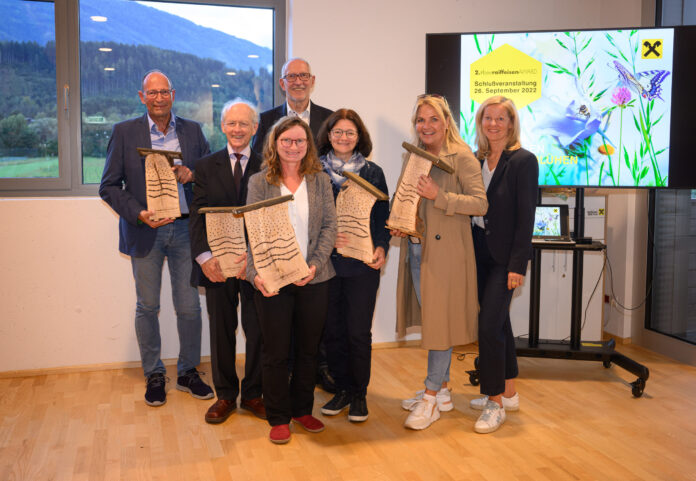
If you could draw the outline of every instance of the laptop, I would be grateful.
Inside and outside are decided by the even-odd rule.
[[[569,230],[569,223],[568,206],[564,204],[546,204],[537,206],[535,212],[534,228],[532,241],[535,243],[561,243],[574,244],[570,237]]]

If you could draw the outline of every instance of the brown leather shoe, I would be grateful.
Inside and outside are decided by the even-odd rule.
[[[253,399],[247,400],[242,399],[240,407],[253,413],[257,417],[261,419],[267,419],[265,406],[262,398],[258,397]]]
[[[230,400],[218,399],[208,410],[205,415],[205,420],[207,423],[216,424],[222,423],[236,410],[236,401]]]

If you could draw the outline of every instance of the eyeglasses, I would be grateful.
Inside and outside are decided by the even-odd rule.
[[[306,72],[302,72],[304,73],[295,74],[295,73],[288,74],[281,78],[287,81],[292,82],[293,82],[299,78],[301,80],[305,82],[309,80],[311,78],[311,74]]]
[[[299,139],[281,138],[283,139],[278,139],[278,140],[282,146],[287,148],[292,147],[293,143],[298,147],[302,147],[306,145],[307,141],[307,139]]]
[[[334,129],[330,131],[331,135],[335,138],[340,138],[345,134],[347,138],[351,140],[355,139],[358,135],[357,131],[353,130]]]
[[[162,89],[160,90],[149,90],[145,92],[146,96],[149,98],[155,98],[159,95],[160,95],[164,98],[169,98],[173,89]]]
[[[242,121],[240,122],[234,121],[230,121],[232,122],[226,122],[224,125],[229,128],[234,128],[239,127],[243,129],[247,129],[251,127],[251,123]]]

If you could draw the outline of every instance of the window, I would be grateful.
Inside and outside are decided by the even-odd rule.
[[[680,189],[667,190],[656,190],[653,202],[654,213],[651,227],[653,238],[651,262],[648,267],[651,271],[652,289],[648,315],[646,317],[646,328],[696,344],[696,190]]]
[[[0,15],[4,18],[0,43],[0,70],[3,75],[0,104],[0,191],[7,195],[95,195],[102,174],[107,145],[114,123],[146,113],[137,95],[143,74],[155,67],[168,75],[176,92],[173,112],[200,122],[213,150],[223,148],[225,141],[219,127],[220,109],[227,100],[240,97],[254,104],[262,111],[272,107],[277,89],[274,72],[279,70],[283,60],[273,52],[284,52],[285,0],[238,1],[226,0],[178,2],[119,0],[0,0]]]

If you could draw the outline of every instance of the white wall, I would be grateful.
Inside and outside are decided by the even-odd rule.
[[[434,0],[427,2],[397,0],[365,1],[290,0],[288,7],[289,55],[307,57],[317,77],[315,102],[335,109],[346,105],[360,112],[375,142],[373,159],[384,167],[391,192],[399,172],[401,141],[410,138],[409,121],[413,100],[425,90],[425,33],[446,32],[611,27],[641,24],[641,1],[563,0],[512,1]],[[129,260],[117,253],[117,221],[111,210],[97,198],[54,198],[46,199],[0,199],[0,264],[4,272],[0,284],[0,371],[139,360],[132,324],[135,298]],[[382,281],[375,317],[374,342],[394,341],[395,292],[398,249],[392,248]],[[175,358],[178,349],[170,290],[164,283],[161,316],[164,358]],[[207,329],[204,333],[203,355],[209,353]]]
[[[605,308],[605,331],[624,339],[636,337],[633,326],[642,324],[645,314],[643,301],[646,295],[646,269],[648,213],[648,190],[631,189],[618,191],[603,190],[608,193],[607,214],[607,254],[613,275],[607,275],[604,292],[611,297],[613,284],[613,294],[620,305],[614,301]],[[621,305],[628,308],[639,307],[636,309],[624,309]]]

